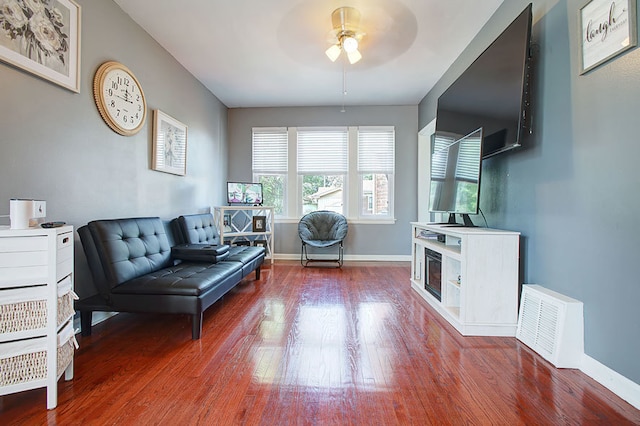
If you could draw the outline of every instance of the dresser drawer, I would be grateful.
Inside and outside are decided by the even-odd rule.
[[[47,324],[47,286],[38,286],[4,290],[0,291],[0,341],[4,341],[23,338],[45,333]]]
[[[72,232],[67,232],[57,235],[57,248],[58,250],[62,249],[66,247],[72,247],[73,243],[73,236]]]
[[[73,272],[73,258],[74,254],[73,249],[73,237],[72,232],[67,232],[62,234],[57,235],[57,256],[56,279],[58,281]]]
[[[47,251],[48,247],[47,241],[49,237],[40,235],[41,236],[21,237],[8,237],[0,238],[0,252],[4,253],[7,252],[17,252],[40,251]]]
[[[4,394],[3,388],[14,387],[21,384],[33,382],[41,382],[47,378],[47,345],[46,338],[41,338],[22,340],[16,342],[0,343],[0,395]]]

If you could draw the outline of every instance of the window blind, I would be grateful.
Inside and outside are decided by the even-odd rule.
[[[254,173],[287,173],[288,153],[288,134],[286,128],[254,128],[252,134],[252,167]]]
[[[357,168],[359,173],[371,173],[390,174],[394,173],[395,167],[395,131],[393,127],[358,127],[358,155]]]
[[[454,141],[454,139],[438,135],[434,136],[433,153],[431,159],[431,179],[444,180],[446,176],[446,172],[448,160],[448,148]]]
[[[481,145],[478,141],[478,138],[464,138],[460,143],[455,175],[457,180],[462,180],[470,182],[478,182],[479,170],[481,163],[478,159],[480,158],[480,153]]]
[[[330,129],[298,129],[297,136],[297,170],[299,174],[342,174],[347,173],[348,167],[348,133],[346,128]]]

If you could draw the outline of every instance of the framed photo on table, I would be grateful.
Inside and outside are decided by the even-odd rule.
[[[154,110],[154,117],[153,144],[153,156],[152,169],[158,171],[185,176],[186,174],[187,134],[187,126],[165,113],[159,110]]]
[[[631,48],[637,45],[636,0],[592,0],[580,9],[581,43],[581,74],[584,74]]]
[[[266,232],[266,216],[253,216],[252,228],[253,232]]]
[[[232,220],[231,214],[224,214],[223,219],[223,223],[224,231],[227,232],[231,232],[232,230],[231,226]]]
[[[80,93],[80,42],[81,10],[79,5],[72,0],[39,0],[21,2],[13,1],[4,3],[0,15],[0,28],[3,32],[0,38],[0,60],[75,92]]]

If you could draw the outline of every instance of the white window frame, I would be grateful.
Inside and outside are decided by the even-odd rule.
[[[350,126],[346,128],[348,132],[348,170],[346,174],[343,188],[344,196],[344,214],[350,223],[383,224],[392,224],[396,222],[394,210],[395,198],[395,171],[389,175],[389,215],[360,215],[360,197],[362,193],[361,182],[357,164],[358,134],[359,126]],[[302,214],[302,178],[297,171],[297,137],[298,127],[288,127],[288,169],[286,176],[285,201],[285,215],[275,217],[277,223],[297,223]],[[328,130],[346,127],[326,126],[324,127],[314,127],[320,130]],[[383,128],[394,129],[394,126],[360,126],[364,128]],[[265,129],[262,127],[257,127],[253,130]]]

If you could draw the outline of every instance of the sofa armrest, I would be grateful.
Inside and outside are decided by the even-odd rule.
[[[229,245],[197,244],[182,244],[172,247],[171,253],[173,258],[179,260],[188,261],[203,262],[216,263],[225,259],[229,256]]]

